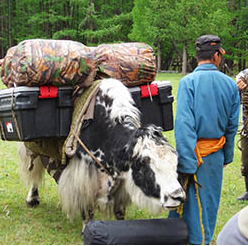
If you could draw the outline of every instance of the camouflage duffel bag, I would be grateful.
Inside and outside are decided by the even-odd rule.
[[[9,78],[10,76],[10,72],[12,65],[11,66],[12,62],[13,56],[17,46],[12,46],[14,47],[9,48],[5,57],[1,60],[0,65],[0,72],[2,80],[3,84],[4,83],[9,87],[13,87],[13,83],[11,82]],[[7,85],[5,82],[9,81]]]
[[[97,60],[97,77],[100,79],[111,77],[117,79],[121,81],[127,86],[134,86],[154,81],[156,74],[156,61],[154,53],[152,47],[144,43],[118,43],[116,44],[104,44],[100,45],[94,49],[94,53]]]
[[[77,84],[80,84],[86,87],[90,85],[94,80],[96,73],[96,62],[90,48],[78,42],[66,40],[31,39],[23,41],[17,45],[13,55],[10,60],[7,53],[7,55],[4,59],[2,67],[7,67],[8,69],[2,69],[1,75],[3,82],[7,87],[18,86],[33,86],[52,85],[56,86],[67,85],[73,86]]]

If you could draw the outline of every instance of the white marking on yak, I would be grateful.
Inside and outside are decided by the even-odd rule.
[[[116,118],[121,123],[125,124],[129,124],[133,127],[140,127],[141,123],[140,122],[140,112],[134,105],[134,101],[132,97],[131,98],[130,93],[126,88],[123,90],[124,85],[117,80],[113,79],[107,79],[102,81],[100,86],[103,96],[107,96],[110,98],[114,99],[113,101],[113,105],[110,106],[104,102],[102,104],[98,99],[96,103],[101,105],[107,109],[105,110],[110,110],[110,112],[109,116],[111,120],[112,124],[116,124]]]

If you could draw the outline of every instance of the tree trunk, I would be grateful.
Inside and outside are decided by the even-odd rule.
[[[187,43],[185,40],[183,43],[183,52],[182,67],[182,74],[184,77],[187,73]]]
[[[12,45],[12,38],[11,23],[11,5],[10,1],[12,0],[8,0],[8,44],[10,48]]]
[[[90,0],[90,10],[91,8],[90,17],[90,24],[89,29],[93,31],[94,27],[93,20],[93,13],[94,15],[93,11],[94,5],[94,0]],[[89,41],[91,43],[93,43],[93,39],[94,38],[90,37],[90,40],[86,40]]]
[[[244,53],[247,49],[247,42],[248,41],[244,40]],[[246,67],[246,58],[244,58],[243,61],[243,69],[247,68]],[[244,7],[247,7],[247,2],[248,1],[244,0]],[[247,23],[247,14],[245,17]]]
[[[176,52],[182,61],[184,60],[184,54],[183,54],[180,52],[176,43],[175,40],[172,40],[173,45],[176,51]],[[186,71],[187,69],[187,65],[188,67],[191,71],[193,70],[190,64],[188,64],[187,57],[187,50],[185,51],[186,53]],[[182,69],[183,71],[183,68]]]
[[[0,38],[1,38],[0,42],[1,42],[0,59],[3,57],[4,57],[4,52],[5,54],[4,49],[4,4],[3,0],[1,0],[0,3],[0,12],[1,28],[0,26],[1,30],[0,35],[1,35]]]
[[[157,71],[158,73],[161,72],[161,45],[159,41],[157,49]]]

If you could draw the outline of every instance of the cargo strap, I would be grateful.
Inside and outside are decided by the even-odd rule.
[[[88,109],[92,113],[94,109],[95,102],[95,98],[97,93],[98,92],[101,80],[99,80],[94,82],[93,83],[89,88],[86,88],[82,96],[79,98],[77,100],[74,107],[71,126],[70,132],[68,136],[65,141],[62,154],[62,164],[66,164],[66,157],[67,155],[70,159],[71,158],[75,155],[77,148],[78,138],[74,136],[79,136],[80,134],[81,128],[84,121],[84,120],[88,118],[86,116],[88,112]],[[92,116],[89,117],[93,117],[93,114]]]
[[[114,177],[104,166],[91,152],[79,137],[81,130],[82,125],[84,120],[88,117],[88,110],[92,111],[93,110],[88,108],[95,106],[95,98],[98,91],[99,87],[101,81],[95,81],[92,86],[84,91],[84,95],[79,98],[74,108],[73,115],[73,120],[71,125],[71,129],[66,141],[55,139],[45,139],[32,142],[25,142],[25,146],[32,151],[32,152],[41,156],[44,167],[48,170],[49,174],[58,182],[60,176],[67,164],[66,160],[66,156],[69,150],[70,157],[73,157],[76,152],[78,142],[90,157],[97,163],[101,170],[105,172],[113,178],[114,184],[116,183],[116,179]],[[50,157],[53,159],[52,161],[48,158],[49,161],[44,161],[45,157]],[[116,185],[115,185],[110,189],[113,190]]]
[[[4,129],[1,118],[0,119],[0,124],[1,128],[2,136],[4,140],[7,140],[4,130]],[[1,59],[0,62],[0,74],[1,72],[2,67],[1,67],[3,64],[3,60],[5,59]]]
[[[157,84],[151,84],[147,83],[147,85],[142,85],[140,86],[141,92],[141,98],[145,98],[150,97],[151,103],[153,100],[153,96],[157,96],[158,94],[158,89]]]
[[[14,88],[12,89],[11,98],[11,109],[12,117],[14,121],[15,126],[19,140],[21,140],[22,142],[20,131],[17,120],[17,118],[14,111]],[[7,138],[5,134],[4,127],[2,123],[2,121],[0,121],[1,130],[3,139],[6,140],[7,140]]]
[[[1,118],[0,116],[0,123],[2,136],[4,140],[7,140],[4,130],[4,129]]]
[[[39,98],[43,99],[44,98],[57,98],[58,94],[58,87],[54,86],[42,86],[38,87],[40,88],[40,93]]]
[[[104,166],[91,152],[79,137],[81,130],[83,122],[89,118],[92,118],[94,110],[93,109],[95,106],[95,99],[97,92],[98,92],[101,80],[93,82],[93,83],[90,88],[87,88],[84,92],[84,96],[81,96],[76,103],[76,105],[74,109],[73,116],[70,133],[65,142],[64,146],[64,150],[62,154],[69,156],[70,158],[75,155],[77,147],[77,143],[79,143],[86,152],[98,165],[102,170],[103,171],[113,178],[113,180],[115,179],[111,173]],[[63,157],[62,155],[62,164],[66,164],[65,156]]]
[[[19,140],[22,141],[20,131],[17,120],[14,110],[14,88],[12,89],[11,98],[11,105],[12,117],[13,117],[16,129]]]

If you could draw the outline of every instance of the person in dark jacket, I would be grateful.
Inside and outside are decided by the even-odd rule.
[[[241,173],[243,177],[244,175],[245,187],[245,191],[242,195],[237,198],[239,200],[248,200],[248,134],[248,90],[247,86],[248,78],[248,69],[246,69],[242,71],[236,76],[236,81],[241,97],[242,108],[241,113],[242,124],[240,133],[241,151]]]

